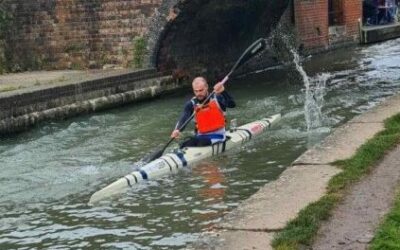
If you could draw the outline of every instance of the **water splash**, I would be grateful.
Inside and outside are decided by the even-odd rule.
[[[300,57],[295,47],[295,39],[291,35],[284,31],[284,27],[277,26],[279,27],[272,34],[272,39],[274,47],[277,51],[277,55],[281,60],[283,64],[287,64],[287,62],[293,62],[294,68],[294,72],[298,72],[298,74],[292,76],[294,81],[300,81],[304,83],[304,100],[302,97],[304,104],[304,114],[307,128],[307,132],[317,129],[323,125],[323,117],[321,109],[323,108],[326,82],[329,78],[329,74],[323,74],[317,75],[314,79],[310,79],[301,64]],[[296,96],[289,97],[294,103],[298,101]]]
[[[306,87],[305,100],[304,106],[306,123],[307,125],[307,130],[309,131],[323,126],[324,117],[322,111],[324,104],[324,98],[326,91],[326,83],[330,76],[329,74],[323,73],[325,74],[320,74],[311,79],[311,86]]]
[[[301,64],[299,54],[293,49],[289,49],[293,55],[293,62],[295,65],[296,69],[300,74],[304,83],[305,90],[304,113],[307,127],[307,131],[309,131],[321,127],[323,124],[323,119],[322,108],[324,103],[324,99],[326,83],[330,76],[329,74],[320,74],[310,81],[310,79]]]

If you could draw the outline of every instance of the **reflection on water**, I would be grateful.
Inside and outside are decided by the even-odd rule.
[[[133,170],[135,162],[156,146],[164,144],[181,111],[184,101],[191,97],[189,91],[149,102],[73,119],[64,122],[48,123],[29,132],[0,141],[0,249],[86,248],[137,249],[181,249],[196,239],[200,232],[207,230],[242,201],[254,193],[264,184],[275,179],[296,157],[330,133],[334,127],[363,112],[398,91],[400,70],[399,66],[400,46],[397,40],[376,45],[315,56],[306,60],[302,65],[309,76],[314,98],[320,109],[322,119],[320,124],[307,131],[304,107],[306,98],[302,83],[288,82],[290,72],[280,69],[252,75],[228,83],[227,87],[238,103],[238,108],[229,110],[228,119],[236,118],[238,125],[282,111],[282,119],[275,129],[264,134],[239,149],[156,181],[146,182],[96,207],[90,207],[86,205],[91,194],[118,178]],[[321,88],[317,86],[318,81],[325,83]],[[184,132],[190,135],[190,127]]]
[[[204,211],[196,210],[197,216],[196,216],[198,220],[210,223],[208,224],[201,223],[205,226],[211,226],[220,219],[223,214],[227,212],[228,206],[224,204],[224,199],[226,186],[224,186],[225,179],[223,172],[219,169],[218,164],[210,161],[208,163],[207,161],[201,163],[194,168],[193,169],[193,174],[196,175],[201,176],[203,179],[204,186],[200,187],[197,193],[198,193],[199,197],[204,201],[208,209]],[[207,227],[204,227],[205,230]]]

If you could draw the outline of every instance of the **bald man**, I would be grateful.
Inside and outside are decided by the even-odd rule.
[[[236,105],[232,97],[225,90],[224,85],[220,82],[214,85],[214,93],[208,101],[204,103],[209,94],[207,80],[203,77],[196,77],[192,83],[193,92],[195,96],[185,104],[184,110],[180,118],[171,134],[171,138],[178,138],[180,135],[179,127],[183,130],[182,126],[191,116],[194,112],[195,128],[195,136],[184,142],[180,147],[197,146],[207,146],[218,142],[222,142],[226,139],[225,134],[225,114],[226,108],[234,108]]]

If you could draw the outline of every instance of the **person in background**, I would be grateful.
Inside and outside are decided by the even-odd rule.
[[[378,0],[363,0],[363,13],[364,23],[367,25],[377,25],[378,23],[378,12],[379,14],[378,5]]]
[[[398,14],[399,0],[394,0],[393,3],[392,12],[393,18],[393,22],[397,23],[399,19],[398,18]]]
[[[225,89],[224,84],[221,82],[217,83],[213,88],[214,92],[206,103],[203,103],[209,95],[208,84],[204,77],[196,77],[192,83],[193,92],[195,96],[185,104],[183,112],[174,129],[171,134],[171,138],[178,138],[180,135],[180,131],[184,129],[183,125],[194,113],[195,125],[195,136],[182,143],[181,148],[191,146],[207,146],[215,143],[224,141],[226,139],[225,134],[225,114],[226,108],[234,108],[236,105],[233,99]]]
[[[378,14],[377,23],[378,25],[382,25],[387,24],[388,21],[387,16],[387,11],[386,0],[378,0]]]
[[[387,10],[387,19],[388,23],[393,23],[397,21],[397,4],[395,0],[386,0],[386,4],[388,9]]]

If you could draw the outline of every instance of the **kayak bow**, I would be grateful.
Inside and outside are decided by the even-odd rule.
[[[275,115],[259,120],[240,126],[233,131],[229,131],[226,133],[227,139],[226,141],[203,147],[188,147],[178,151],[165,154],[159,158],[154,160],[137,170],[121,178],[102,189],[94,193],[89,200],[89,204],[93,204],[123,191],[145,180],[155,179],[168,174],[186,166],[191,165],[209,157],[220,154],[235,147],[239,146],[265,131],[268,128],[279,120],[281,116],[280,114],[275,114]]]

